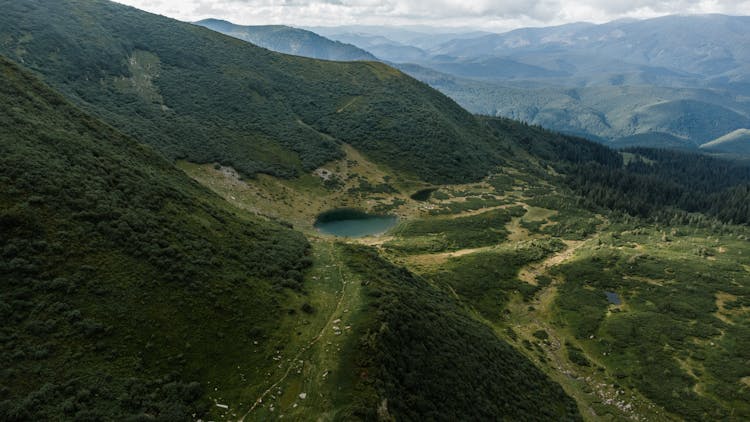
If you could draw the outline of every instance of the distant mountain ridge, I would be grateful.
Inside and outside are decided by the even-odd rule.
[[[389,53],[383,39],[377,39],[378,56],[387,60],[410,59],[397,67],[440,90],[474,113],[514,118],[554,130],[620,146],[645,146],[695,149],[705,143],[750,125],[750,17],[717,15],[689,15],[640,20],[619,20],[603,24],[576,23],[553,27],[525,28],[499,34],[457,38],[440,44],[417,49],[405,57],[402,44]]]
[[[353,45],[331,40],[310,31],[282,25],[252,26],[237,25],[224,20],[212,19],[206,19],[194,23],[196,24],[221,33],[250,42],[261,47],[282,53],[326,60],[341,61],[375,61],[378,59],[368,52]]]
[[[634,72],[641,73],[642,78],[652,77],[660,72],[670,74],[671,82],[668,86],[679,86],[687,81],[702,79],[708,84],[720,85],[746,83],[750,80],[747,70],[750,63],[750,51],[746,47],[750,42],[750,17],[717,15],[693,15],[689,16],[668,16],[644,20],[619,20],[599,25],[587,24],[571,24],[554,27],[521,29],[501,34],[486,35],[478,38],[450,41],[431,51],[432,55],[446,55],[460,58],[490,56],[510,58],[552,70],[566,71],[571,77],[580,78],[579,83],[603,73],[613,77]]]

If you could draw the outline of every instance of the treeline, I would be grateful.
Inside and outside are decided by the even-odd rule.
[[[580,164],[563,166],[567,172],[567,184],[592,205],[623,211],[641,217],[667,216],[672,213],[686,212],[691,213],[702,213],[726,222],[745,224],[750,222],[749,202],[750,167],[741,166],[732,162],[699,154],[655,149],[636,148],[623,151],[633,155],[630,161],[622,167],[607,166],[595,161]]]
[[[543,165],[549,165],[562,175],[562,182],[582,198],[584,205],[596,208],[604,208],[642,217],[667,219],[686,213],[702,213],[726,223],[750,224],[750,166],[701,154],[663,149],[633,148],[617,151],[591,141],[559,134],[507,119],[485,118],[485,122],[494,129],[497,136],[509,137]]]

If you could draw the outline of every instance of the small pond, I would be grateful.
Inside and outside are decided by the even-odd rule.
[[[606,294],[607,299],[610,303],[615,305],[619,305],[622,303],[620,298],[618,294],[613,292],[605,291],[605,296]]]
[[[353,209],[335,209],[323,213],[319,215],[314,225],[320,232],[341,237],[362,237],[381,234],[385,232],[395,225],[398,221],[397,217],[384,215],[374,215]]]

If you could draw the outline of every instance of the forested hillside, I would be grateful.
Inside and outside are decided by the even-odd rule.
[[[426,85],[380,63],[335,63],[281,55],[212,31],[103,0],[67,0],[52,2],[40,0],[0,1],[0,53],[33,70],[83,108],[130,135],[155,147],[170,158],[181,158],[200,163],[217,162],[234,167],[247,177],[261,172],[291,178],[341,156],[340,142],[349,143],[374,159],[402,171],[433,182],[448,182],[481,178],[503,161],[500,153],[473,116]]]
[[[301,289],[302,272],[309,264],[308,243],[302,235],[277,224],[234,214],[218,197],[196,184],[155,152],[75,109],[63,98],[7,60],[0,57],[0,292],[0,368],[0,420],[106,420],[153,417],[162,420],[182,420],[208,409],[206,381],[221,379],[227,392],[243,386],[226,375],[238,365],[265,367],[262,357],[246,353],[253,343],[274,338],[287,292]]]
[[[619,152],[597,143],[578,138],[558,134],[511,120],[498,118],[485,118],[486,122],[498,136],[507,137],[546,164],[551,165],[562,175],[559,180],[576,194],[582,204],[646,218],[668,218],[678,217],[678,222],[689,218],[688,213],[700,213],[717,218],[722,221],[745,224],[750,223],[750,209],[746,205],[750,199],[750,167],[744,164],[696,153],[661,149],[637,148],[626,149]]]
[[[436,289],[423,280],[381,258],[375,250],[349,245],[344,252],[346,264],[366,279],[373,279],[366,287],[369,320],[360,328],[362,336],[359,346],[358,363],[368,376],[360,381],[359,387],[370,393],[358,414],[365,420],[373,420],[384,415],[375,411],[384,398],[390,415],[397,420],[417,421],[427,419],[441,421],[466,419],[479,420],[493,420],[499,417],[503,420],[551,420],[566,421],[581,420],[576,405],[561,388],[535,367],[523,356],[485,326],[475,320],[443,291]]]

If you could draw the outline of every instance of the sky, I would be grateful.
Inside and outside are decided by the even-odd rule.
[[[580,21],[601,23],[621,18],[645,18],[673,14],[693,14],[720,13],[734,15],[750,15],[750,0],[582,0],[578,1],[562,0],[116,0],[121,3],[130,5],[147,11],[186,21],[195,21],[206,18],[219,18],[246,25],[283,24],[300,27],[352,25],[427,26],[484,30],[499,32],[526,26],[547,26]]]

